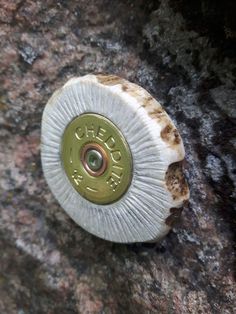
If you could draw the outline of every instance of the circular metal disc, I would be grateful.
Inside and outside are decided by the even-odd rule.
[[[70,122],[66,128],[63,135],[61,145],[61,158],[64,169],[68,178],[73,186],[83,197],[92,202],[98,204],[109,204],[118,200],[127,190],[131,182],[132,176],[132,156],[128,145],[124,137],[117,127],[108,119],[101,115],[90,113],[86,113],[77,117]],[[103,158],[103,165],[97,172],[90,169],[86,165],[86,152],[92,149],[97,151]]]

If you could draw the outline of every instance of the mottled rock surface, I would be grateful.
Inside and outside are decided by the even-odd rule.
[[[20,314],[33,313],[227,313],[236,313],[235,252],[234,233],[235,229],[236,173],[235,155],[236,143],[236,131],[235,44],[236,34],[232,17],[234,0],[217,5],[215,1],[113,1],[103,0],[59,1],[0,0],[0,197],[0,313]],[[40,125],[43,108],[52,92],[73,76],[86,74],[91,72],[103,72],[116,74],[141,85],[158,98],[177,125],[186,146],[186,173],[191,191],[190,205],[183,212],[181,220],[169,235],[158,244],[118,245],[98,239],[79,228],[62,210],[50,192],[43,176],[40,161]]]

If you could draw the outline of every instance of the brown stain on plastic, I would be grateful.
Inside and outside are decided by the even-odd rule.
[[[117,76],[113,75],[106,75],[98,74],[100,75],[96,75],[96,77],[99,83],[100,83],[104,85],[113,86],[113,85],[122,84],[124,81],[125,80]]]
[[[161,133],[161,137],[164,141],[169,143],[172,147],[172,145],[177,145],[181,143],[181,138],[178,131],[177,130],[171,123],[169,123],[162,129]]]
[[[165,181],[167,188],[171,194],[172,196],[173,200],[187,200],[189,196],[189,191],[187,183],[184,176],[183,170],[182,161],[180,162],[176,162],[169,165],[168,169],[165,176]]]
[[[184,207],[187,207],[189,202],[188,200],[185,200],[183,203],[182,207],[179,208],[175,207],[170,208],[170,215],[166,218],[165,222],[168,226],[172,228],[173,227],[180,221],[180,218]]]
[[[174,208],[170,208],[170,212],[171,214],[166,218],[165,222],[168,226],[172,228],[180,219],[180,218],[183,208],[178,208],[172,207]]]

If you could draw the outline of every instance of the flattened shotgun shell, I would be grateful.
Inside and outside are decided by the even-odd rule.
[[[180,214],[182,206],[189,197],[189,190],[182,171],[182,162],[185,153],[181,137],[170,118],[157,101],[144,89],[119,77],[111,75],[87,75],[83,77],[70,79],[62,88],[55,92],[46,105],[42,120],[42,165],[46,179],[53,193],[61,205],[74,221],[88,231],[97,236],[112,241],[125,243],[151,241],[157,240],[166,234]]]

